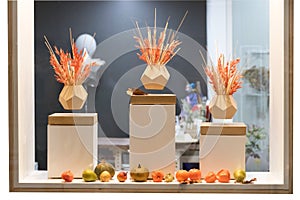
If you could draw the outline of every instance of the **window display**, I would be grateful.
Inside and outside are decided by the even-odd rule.
[[[250,1],[235,1],[230,4],[225,1],[213,0],[188,2],[184,1],[173,2],[169,1],[112,1],[70,2],[59,1],[48,2],[30,1],[9,1],[10,20],[9,47],[12,52],[9,59],[10,71],[10,120],[15,120],[10,125],[10,191],[63,191],[124,192],[191,192],[204,193],[225,192],[292,193],[292,175],[292,107],[291,103],[293,83],[291,82],[293,33],[290,28],[292,19],[292,0],[282,0],[277,4],[272,4],[270,0],[263,1],[264,6],[257,2],[257,8],[268,7],[269,27],[268,36],[270,44],[267,51],[234,50],[234,40],[246,33],[236,31],[238,8],[253,5]],[[180,22],[184,15],[184,20],[174,39],[176,46],[180,43],[180,51],[172,50],[173,56],[168,56],[169,65],[165,66],[170,75],[162,91],[149,90],[140,78],[147,64],[136,58],[136,42],[143,44],[140,40],[134,41],[132,21],[152,19],[154,7],[160,19],[154,25],[158,33],[164,30],[166,19],[169,23],[168,30],[176,30],[177,25],[168,20],[168,15]],[[63,88],[52,76],[62,74],[53,70],[52,66],[58,67],[62,66],[66,67],[64,73],[75,80],[83,73],[80,83],[88,95],[70,100],[72,106],[62,106],[69,101],[59,104],[58,97]],[[230,117],[220,117],[214,114],[209,103],[213,103],[213,94],[208,83],[208,78],[223,83],[218,85],[229,90],[226,94],[234,95],[236,102],[229,107],[239,109]],[[233,74],[237,80],[217,78],[214,70],[206,75],[204,65],[212,54],[212,61],[217,59],[211,50],[216,50],[211,41],[219,39],[219,50],[234,63],[227,63],[234,68],[223,72]],[[98,45],[94,48],[78,52],[74,45],[75,37],[79,39],[83,32],[98,32],[94,38]],[[84,68],[74,71],[77,66],[72,58],[77,55],[79,60],[90,53],[88,60],[98,62],[91,64],[98,67],[86,74]],[[96,21],[103,22],[103,16],[115,15],[108,23],[104,24],[86,21],[88,13],[93,13]],[[156,45],[150,32],[143,41],[149,43],[149,48],[141,48],[141,55],[143,59],[143,52],[153,51],[152,44]],[[70,25],[75,36],[70,45],[64,34],[69,28],[66,24]],[[75,24],[71,23],[74,19],[73,12],[77,6],[81,6],[82,12],[87,15],[78,16]],[[62,46],[65,51],[56,51],[60,55],[54,63],[54,53],[50,45]],[[62,15],[59,11],[67,7],[71,10],[58,25],[56,18]],[[47,45],[52,57],[51,66],[49,62],[49,53],[44,44],[44,35],[47,35]],[[73,104],[79,99],[84,100],[79,109],[73,109]],[[41,16],[53,17],[45,27]],[[235,75],[237,62],[242,69],[241,74]],[[89,75],[95,75],[93,83],[89,82]],[[57,16],[50,14],[53,8],[57,11]],[[91,31],[97,26],[102,31]],[[154,53],[147,56],[157,56],[157,48]],[[164,51],[171,44],[164,44]],[[229,89],[222,84],[233,85]],[[218,111],[227,110],[219,106]],[[84,92],[78,91],[79,97]],[[98,8],[104,12],[96,12]],[[28,11],[35,15],[27,15]]]

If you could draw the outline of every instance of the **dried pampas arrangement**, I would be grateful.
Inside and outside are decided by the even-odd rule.
[[[138,44],[136,47],[141,51],[137,54],[139,58],[151,66],[156,66],[165,65],[176,55],[180,48],[176,49],[181,43],[180,41],[175,38],[184,20],[188,13],[187,10],[177,29],[175,32],[172,30],[167,31],[168,29],[168,24],[170,17],[168,19],[165,25],[164,29],[159,35],[158,40],[157,37],[156,14],[156,10],[155,8],[154,19],[154,25],[153,30],[148,26],[146,27],[147,31],[147,35],[143,36],[138,23],[139,22],[135,22],[136,29],[136,33],[134,38]]]

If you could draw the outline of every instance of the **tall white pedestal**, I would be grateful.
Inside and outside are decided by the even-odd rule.
[[[176,96],[171,94],[150,94],[146,95],[135,95],[131,96],[129,118],[130,122],[129,126],[130,132],[130,143],[129,150],[130,148],[129,160],[131,169],[138,166],[138,163],[149,169],[149,171],[161,170],[165,173],[175,173],[176,164],[175,145],[175,112]]]
[[[83,170],[90,167],[94,168],[97,163],[97,134],[98,130],[97,113],[55,113],[48,116],[48,178],[61,178],[61,173],[67,170],[71,170],[74,174],[74,178],[81,178]]]
[[[221,169],[225,169],[229,170],[232,179],[234,178],[233,175],[234,171],[239,168],[241,169],[245,169],[245,155],[246,133],[246,125],[243,123],[230,123],[226,124],[216,123],[201,123],[200,136],[200,154],[199,152],[200,160],[200,168],[204,177],[210,170],[216,173]]]

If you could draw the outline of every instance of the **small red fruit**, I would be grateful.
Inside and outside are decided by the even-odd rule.
[[[209,173],[205,176],[204,180],[207,182],[205,183],[214,183],[217,179],[217,178],[214,172],[210,171],[212,172],[207,172]]]
[[[119,182],[125,182],[127,179],[127,173],[129,172],[126,172],[122,171],[118,173],[117,178]]]
[[[162,182],[163,178],[164,178],[164,174],[163,171],[159,171],[161,170],[157,171],[153,171],[151,174],[151,176],[153,180],[153,182]]]
[[[220,170],[217,174],[217,178],[219,182],[224,183],[228,183],[230,180],[230,172],[228,170],[224,169]]]
[[[74,178],[74,176],[72,172],[70,171],[72,170],[68,170],[66,171],[61,174],[61,178],[64,179],[65,182],[72,182],[72,181]]]
[[[201,181],[201,171],[198,169],[190,169],[189,172],[189,177],[192,182],[200,183]]]
[[[189,175],[188,171],[184,170],[178,170],[176,173],[175,178],[176,176],[177,181],[181,183],[184,182],[188,181],[189,177]]]

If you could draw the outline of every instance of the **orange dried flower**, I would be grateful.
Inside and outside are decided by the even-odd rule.
[[[217,66],[208,66],[204,69],[209,79],[209,83],[213,86],[214,91],[219,95],[231,95],[237,91],[238,89],[242,87],[242,83],[241,80],[242,76],[240,72],[240,71],[237,70],[237,65],[240,61],[240,59],[238,58],[225,63],[223,54],[220,54],[220,55],[217,62]]]
[[[180,41],[175,39],[177,33],[179,29],[183,22],[183,21],[187,14],[186,12],[176,32],[169,31],[168,38],[166,41],[168,22],[169,18],[165,25],[164,30],[159,34],[158,41],[157,39],[156,16],[156,8],[155,11],[154,27],[152,32],[149,27],[145,27],[147,28],[147,36],[143,37],[139,26],[136,21],[136,35],[133,37],[139,45],[135,46],[140,50],[140,53],[137,53],[139,59],[145,62],[149,65],[164,65],[168,63],[177,53],[180,49],[175,50],[181,43]]]
[[[53,50],[49,42],[44,35],[46,45],[49,50],[50,56],[50,63],[55,73],[55,77],[57,81],[66,85],[79,85],[83,83],[89,75],[91,67],[99,65],[97,62],[93,62],[87,63],[85,62],[88,57],[87,52],[81,50],[79,53],[70,30],[71,52],[71,53],[66,51],[65,53],[62,49],[58,49],[55,45]],[[59,60],[55,57],[58,56]]]

